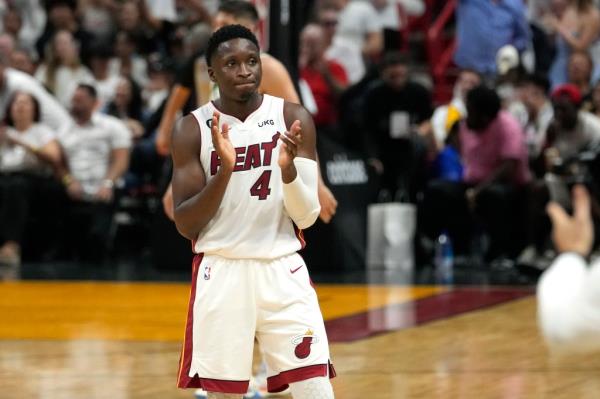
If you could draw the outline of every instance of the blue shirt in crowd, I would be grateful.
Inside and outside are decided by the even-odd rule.
[[[457,12],[457,49],[453,59],[459,67],[473,69],[484,75],[496,75],[496,53],[504,45],[511,44],[521,52],[527,48],[530,38],[530,33],[526,15],[526,8],[523,0],[459,0]]]

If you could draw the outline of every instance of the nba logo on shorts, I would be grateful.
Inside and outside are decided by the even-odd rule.
[[[211,267],[208,265],[206,265],[204,269],[204,280],[210,280]]]

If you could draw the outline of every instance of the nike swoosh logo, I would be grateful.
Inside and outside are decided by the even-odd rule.
[[[292,274],[293,274],[303,267],[303,265],[302,265],[297,268],[292,270],[291,268],[290,271]]]

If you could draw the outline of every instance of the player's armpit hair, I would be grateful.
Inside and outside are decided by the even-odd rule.
[[[316,220],[320,212],[320,207],[318,197],[318,166],[316,161],[300,157],[295,157],[294,162],[297,173],[296,179],[288,184],[283,184],[284,207],[298,228],[303,229],[310,227]]]
[[[233,394],[229,394],[217,392],[207,392],[207,399],[242,399],[244,395]]]

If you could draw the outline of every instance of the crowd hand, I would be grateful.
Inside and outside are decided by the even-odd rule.
[[[135,139],[135,140],[139,139],[143,136],[144,132],[144,128],[142,124],[138,121],[130,118],[131,119],[127,119],[126,123],[132,134],[133,139]]]
[[[98,190],[95,195],[95,198],[101,202],[109,203],[112,201],[113,197],[113,188],[108,186],[107,186],[102,185]]]
[[[216,110],[213,114],[211,128],[211,133],[213,146],[221,162],[221,167],[223,167],[230,171],[232,171],[235,165],[236,155],[235,149],[232,144],[229,137],[229,126],[224,123],[221,130],[219,129],[220,123],[220,114]]]
[[[560,252],[574,252],[586,257],[590,254],[592,248],[594,237],[593,223],[591,215],[591,202],[589,192],[581,185],[577,185],[573,188],[572,197],[573,207],[574,209],[573,216],[568,215],[566,211],[559,205],[552,201],[546,208],[552,222],[553,228],[552,236],[556,249]]]
[[[162,198],[163,210],[166,215],[170,220],[174,220],[174,209],[173,196],[172,187],[170,184],[169,186],[164,194]]]
[[[469,188],[465,191],[465,195],[469,209],[474,212],[477,202],[477,198],[479,194],[479,190],[475,188]]]
[[[329,189],[323,182],[319,182],[318,189],[318,195],[319,203],[321,207],[320,215],[319,216],[322,221],[327,224],[329,223],[335,214],[337,209],[338,203],[332,192]]]
[[[278,164],[282,170],[290,167],[293,163],[294,158],[297,156],[299,146],[302,142],[301,128],[301,124],[299,120],[295,120],[289,130],[279,136],[282,142],[279,154]]]
[[[83,196],[83,189],[81,185],[78,181],[74,180],[68,184],[67,189],[67,193],[71,199],[76,200],[81,200]]]
[[[552,32],[556,31],[558,29],[559,23],[560,23],[558,19],[554,14],[550,13],[546,13],[542,18],[542,23],[544,27]]]

